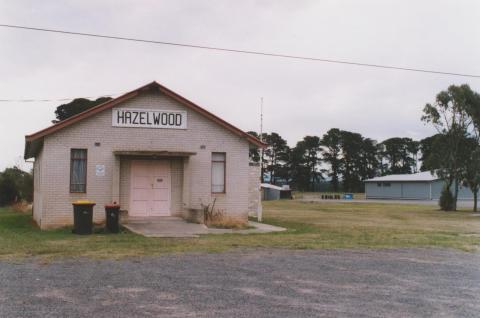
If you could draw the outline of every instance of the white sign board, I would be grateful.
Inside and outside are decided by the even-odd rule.
[[[112,111],[112,126],[117,127],[128,127],[151,128],[187,129],[187,111],[181,111],[157,110],[144,109],[114,108]]]
[[[96,165],[96,176],[105,176],[105,165]]]

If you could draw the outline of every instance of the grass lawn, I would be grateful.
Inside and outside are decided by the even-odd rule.
[[[307,203],[296,201],[270,201],[264,203],[264,222],[288,228],[287,232],[245,235],[238,234],[208,235],[197,238],[179,239],[147,238],[125,231],[118,235],[101,233],[89,236],[79,236],[71,234],[71,229],[40,231],[32,224],[30,212],[26,214],[15,212],[7,208],[0,209],[0,259],[15,259],[30,256],[38,256],[46,260],[58,257],[83,256],[95,258],[116,258],[182,252],[217,252],[239,247],[267,247],[300,249],[321,248],[381,248],[404,247],[436,247],[453,248],[469,251],[480,251],[480,216],[473,216],[471,212],[441,212],[432,206],[427,206],[357,203]]]

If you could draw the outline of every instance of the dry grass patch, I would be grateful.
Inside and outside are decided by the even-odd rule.
[[[204,218],[205,224],[209,227],[215,228],[230,229],[245,229],[249,228],[248,224],[248,220],[238,217],[227,215],[224,211],[219,209],[215,209],[215,204],[216,200],[214,200],[212,204],[206,205],[203,207],[204,213]]]
[[[17,202],[10,207],[13,211],[21,213],[27,213],[31,212],[31,208],[32,206],[26,202]]]
[[[264,216],[281,221],[295,221],[319,226],[340,227],[359,227],[404,230],[411,231],[415,230],[426,231],[435,231],[470,232],[475,233],[480,232],[480,218],[473,216],[471,212],[467,211],[447,212],[439,211],[437,207],[433,206],[405,204],[339,202],[317,202],[313,203],[296,201],[284,202],[280,201],[274,202],[268,202],[268,208],[265,209]]]
[[[236,230],[246,229],[250,228],[250,227],[247,220],[236,217],[229,216],[225,215],[215,216],[214,218],[207,221],[206,224],[209,227],[215,228],[230,229],[238,229]]]

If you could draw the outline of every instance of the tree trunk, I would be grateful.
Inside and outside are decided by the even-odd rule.
[[[477,203],[478,189],[475,189],[477,190],[473,192],[474,201],[473,212],[477,212]]]
[[[454,196],[453,211],[456,211],[457,209],[458,192],[459,190],[459,183],[458,179],[455,179],[455,183]]]
[[[315,186],[315,181],[316,181],[314,169],[315,169],[313,165],[312,165],[310,173],[311,174],[310,177],[311,182],[310,187],[312,192],[316,191],[315,190],[314,188]]]

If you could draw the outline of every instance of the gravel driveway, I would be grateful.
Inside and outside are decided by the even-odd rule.
[[[403,249],[399,250],[320,250],[295,251],[285,250],[252,250],[219,254],[191,254],[113,261],[72,260],[43,265],[35,261],[16,263],[0,262],[0,317],[250,317],[476,317],[480,317],[480,255],[447,250],[429,249]]]

